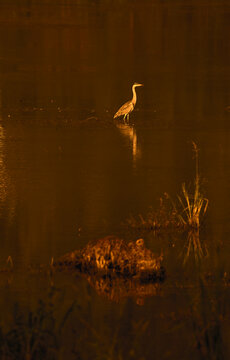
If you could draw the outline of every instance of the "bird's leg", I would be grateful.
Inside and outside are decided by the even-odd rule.
[[[125,124],[126,121],[125,121],[127,114],[125,114],[123,118]]]
[[[129,114],[127,114],[127,119],[129,124]]]

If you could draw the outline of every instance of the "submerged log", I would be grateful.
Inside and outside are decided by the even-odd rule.
[[[73,270],[77,269],[82,272],[92,274],[103,274],[120,275],[126,277],[132,277],[137,278],[143,281],[160,281],[164,279],[165,275],[165,271],[162,265],[163,255],[157,256],[150,250],[146,248],[143,239],[139,239],[135,242],[131,242],[127,244],[124,240],[112,236],[108,236],[93,243],[89,243],[86,247],[81,250],[74,251],[66,254],[55,262],[54,266],[63,269]]]

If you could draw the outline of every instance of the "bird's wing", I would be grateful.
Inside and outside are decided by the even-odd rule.
[[[118,117],[122,115],[124,115],[128,113],[133,110],[134,107],[132,101],[129,101],[127,102],[119,108],[119,109],[114,116],[114,118]]]

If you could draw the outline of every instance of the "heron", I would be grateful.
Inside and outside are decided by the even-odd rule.
[[[138,83],[134,83],[132,87],[133,96],[132,100],[131,100],[127,102],[119,108],[119,109],[114,116],[114,120],[116,118],[124,115],[123,119],[125,123],[125,121],[126,117],[129,122],[129,115],[133,110],[135,106],[137,99],[135,88],[141,86],[143,86],[143,84]]]

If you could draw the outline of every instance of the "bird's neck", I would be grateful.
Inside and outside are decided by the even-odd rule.
[[[132,102],[135,106],[137,100],[135,88],[135,86],[133,86],[132,89],[133,95]]]

